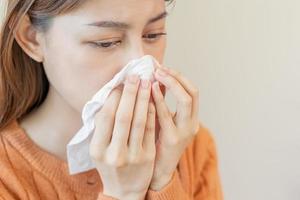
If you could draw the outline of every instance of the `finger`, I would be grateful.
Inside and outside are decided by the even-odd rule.
[[[121,97],[121,93],[122,93],[120,89],[116,89],[111,92],[106,101],[99,112],[95,114],[95,129],[90,145],[90,151],[93,153],[97,154],[97,152],[100,152],[107,148],[110,142],[112,134],[114,123],[115,114]]]
[[[156,151],[155,142],[155,118],[156,110],[154,104],[151,102],[150,101],[148,108],[147,115],[147,119],[145,131],[143,141],[143,149],[147,152],[152,153]]]
[[[131,127],[131,133],[130,131],[128,146],[129,144],[129,150],[136,151],[140,150],[142,147],[143,140],[145,129],[147,118],[148,108],[150,97],[150,81],[148,80],[142,80],[138,94],[134,111],[134,114]]]
[[[139,82],[139,77],[136,75],[131,75],[126,79],[123,91],[117,112],[116,114],[114,127],[111,144],[112,145],[116,147],[127,146],[128,137],[132,119],[135,103],[138,88]]]
[[[177,110],[176,121],[180,127],[184,123],[191,118],[192,106],[192,99],[189,95],[181,85],[176,79],[165,72],[161,70],[157,70],[159,71],[156,71],[155,75],[158,81],[159,81],[167,87],[175,97],[177,102]]]
[[[199,105],[199,89],[194,85],[193,85],[191,81],[185,77],[179,72],[171,68],[163,67],[162,69],[172,76],[176,79],[178,80],[178,81],[188,93],[192,98],[192,117],[198,119]]]
[[[173,121],[171,113],[168,108],[165,102],[163,95],[160,90],[159,88],[159,84],[156,80],[152,86],[153,100],[154,98],[155,105],[157,112],[156,112],[157,114],[159,123],[162,130],[170,132],[174,132],[171,130],[174,130],[175,126]]]

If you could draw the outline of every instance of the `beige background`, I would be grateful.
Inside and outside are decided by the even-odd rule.
[[[217,142],[222,180],[226,200],[293,200],[300,199],[300,72],[299,66],[300,62],[300,0],[189,0],[187,1],[178,1],[170,16],[168,25],[169,41],[166,64],[179,70],[198,85],[201,93],[201,109],[199,118],[212,132]]]
[[[6,0],[0,0],[0,26],[1,24],[1,18],[2,20],[5,14],[5,9],[4,9],[6,5]]]
[[[201,96],[201,106],[200,119],[211,129],[217,141],[220,160],[220,168],[226,200],[293,200],[300,199],[300,58],[300,0],[189,0],[187,1],[178,1],[169,22],[169,45],[167,63],[183,71],[199,85]]]

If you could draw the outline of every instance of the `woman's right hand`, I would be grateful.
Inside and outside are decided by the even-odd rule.
[[[124,85],[124,89],[117,88],[113,90],[100,111],[96,115],[95,121],[96,127],[90,146],[90,153],[91,157],[95,163],[103,184],[103,194],[119,199],[144,199],[152,178],[156,152],[155,143],[155,107],[152,101],[150,101],[151,87],[151,82],[148,80],[148,87],[144,88],[138,76],[134,76],[137,82],[133,84],[134,77],[127,79]]]

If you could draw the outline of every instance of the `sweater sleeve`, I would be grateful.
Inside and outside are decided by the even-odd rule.
[[[162,190],[158,191],[153,190],[149,189],[147,193],[146,198],[148,200],[182,200],[182,199],[186,200],[190,200],[189,196],[183,188],[179,176],[177,169],[176,169],[173,175],[171,180]]]
[[[190,169],[194,171],[195,179],[193,187],[194,189],[192,195],[188,195],[188,193],[184,190],[177,168],[170,182],[160,191],[148,190],[146,198],[148,200],[183,200],[181,199],[190,200],[223,200],[222,192],[218,170],[218,166],[216,149],[214,141],[210,134],[208,129],[202,127],[191,146],[193,154],[193,164],[194,166]]]
[[[18,198],[14,197],[14,195],[10,192],[9,191],[5,186],[1,180],[0,181],[0,200],[14,200]]]
[[[197,179],[194,192],[193,195],[195,200],[223,200],[223,196],[221,186],[220,175],[219,177],[218,162],[217,151],[215,143],[213,138],[209,132],[209,130],[205,128],[205,132],[203,133],[208,137],[205,137],[205,139],[207,144],[205,149],[206,153],[206,157],[204,160],[203,164],[196,167],[197,175]],[[198,140],[196,142],[196,148],[200,146],[202,141]],[[197,154],[195,154],[195,160],[198,160],[201,155]]]

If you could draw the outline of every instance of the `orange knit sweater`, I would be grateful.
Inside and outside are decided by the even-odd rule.
[[[20,126],[17,119],[0,133],[0,200],[14,200],[18,199],[25,200],[54,200],[58,199],[65,200],[113,200],[114,198],[102,194],[102,186],[100,178],[96,169],[74,175],[69,175],[67,163],[42,149],[34,143]],[[182,156],[177,169],[174,174],[171,181],[160,191],[156,191],[148,190],[146,199],[153,200],[223,200],[217,165],[217,156],[214,142],[207,128],[201,126],[198,134]]]

